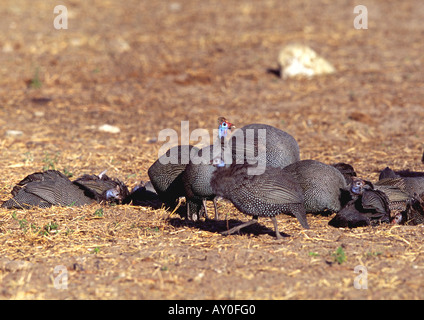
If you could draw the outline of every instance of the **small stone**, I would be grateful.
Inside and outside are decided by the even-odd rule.
[[[307,46],[299,44],[290,44],[283,48],[280,52],[278,57],[278,61],[280,69],[280,76],[284,79],[295,77],[305,77],[309,78],[318,75],[335,73],[335,69],[329,62],[319,55],[312,49]]]
[[[120,128],[119,127],[107,124],[104,124],[98,127],[98,129],[99,131],[111,133],[118,133],[120,132]]]
[[[15,137],[22,136],[23,134],[23,132],[19,130],[7,130],[5,134],[7,135],[5,136]]]

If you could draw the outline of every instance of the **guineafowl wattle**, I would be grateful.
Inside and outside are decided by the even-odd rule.
[[[230,139],[230,143],[232,151],[233,160],[240,164],[244,163],[255,164],[255,162],[269,166],[282,168],[290,164],[300,160],[300,155],[298,143],[290,134],[275,127],[264,124],[250,124],[234,131]]]
[[[340,171],[334,167],[315,160],[301,160],[290,165],[282,169],[284,171],[291,174],[300,185],[302,187],[304,198],[304,204],[306,212],[313,213],[318,213],[327,210],[338,212],[341,208],[341,201],[343,193],[347,193],[348,186],[345,179]]]
[[[363,226],[373,225],[386,222],[389,222],[390,214],[389,199],[385,193],[379,190],[374,190],[370,184],[359,178],[354,178],[351,185],[351,190],[352,200],[347,203],[328,224],[335,227],[346,227],[353,228]]]
[[[34,206],[45,208],[55,205],[64,206],[80,206],[92,203],[94,200],[91,196],[90,192],[71,182],[65,175],[58,171],[54,170],[49,170],[44,172],[39,172],[29,175],[17,184],[11,192],[13,197],[2,204],[2,207],[9,208],[28,209]]]
[[[213,164],[213,159],[216,157],[222,158],[226,142],[226,138],[234,127],[232,123],[228,122],[223,116],[218,119],[218,139],[216,140],[214,145],[207,146],[201,149],[196,156],[196,158],[191,159],[185,170],[182,178],[183,180],[186,194],[188,219],[197,220],[199,215],[193,210],[203,208],[205,214],[205,218],[207,218],[207,213],[206,200],[213,200],[215,212],[215,219],[217,220],[218,216],[216,196],[213,191],[211,185],[211,181],[212,175],[216,168]]]
[[[153,186],[160,198],[169,209],[174,209],[176,205],[176,200],[180,197],[185,197],[184,184],[182,178],[183,173],[189,161],[191,152],[199,152],[198,148],[191,145],[180,145],[171,148],[167,152],[154,162],[148,170],[148,175]]]
[[[294,215],[304,228],[309,228],[303,203],[302,189],[292,176],[279,168],[267,167],[265,171],[260,175],[248,175],[250,165],[246,164],[232,164],[229,166],[218,167],[212,175],[211,185],[215,194],[231,201],[238,210],[247,215],[253,216],[252,220],[235,227],[222,234],[232,234],[247,226],[257,222],[258,217],[270,217],[274,225],[277,239],[282,237],[278,230],[278,226],[275,216],[282,213],[287,214]]]

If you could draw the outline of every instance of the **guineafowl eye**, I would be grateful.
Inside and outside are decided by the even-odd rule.
[[[220,138],[225,137],[227,136],[228,130],[231,126],[232,125],[225,120],[219,125],[219,136]]]
[[[403,218],[401,213],[397,213],[394,217],[392,221],[390,222],[393,224],[401,224],[403,220]]]

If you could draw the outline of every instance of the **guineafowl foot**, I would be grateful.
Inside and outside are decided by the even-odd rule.
[[[278,240],[282,239],[286,237],[290,237],[290,235],[283,233],[283,236],[278,230],[278,226],[277,221],[275,217],[272,217],[271,219],[274,225],[274,226],[276,237]]]
[[[228,235],[233,234],[240,231],[241,229],[251,225],[257,223],[257,217],[253,217],[253,219],[244,223],[241,224],[235,227],[223,232],[220,233],[223,235]]]

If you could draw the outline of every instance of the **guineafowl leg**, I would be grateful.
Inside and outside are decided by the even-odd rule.
[[[289,236],[283,233],[285,235],[283,236],[282,236],[278,230],[278,226],[277,221],[275,217],[271,217],[271,219],[274,225],[276,237],[278,239],[282,239],[284,238],[282,237]]]
[[[186,205],[187,209],[187,218],[188,220],[197,221],[198,219],[198,213],[191,213],[190,208],[190,203],[191,205],[190,201],[187,201]],[[194,207],[194,204],[193,205]]]
[[[204,214],[205,220],[208,220],[209,218],[207,212],[207,201],[206,199],[202,199],[203,208],[204,210]]]
[[[241,224],[233,228],[223,232],[220,233],[223,235],[228,235],[232,234],[236,232],[239,232],[241,229],[251,225],[257,223],[258,219],[258,216],[254,216],[251,220]]]
[[[218,197],[214,197],[213,201],[215,212],[215,220],[219,220],[219,216],[217,206]]]

